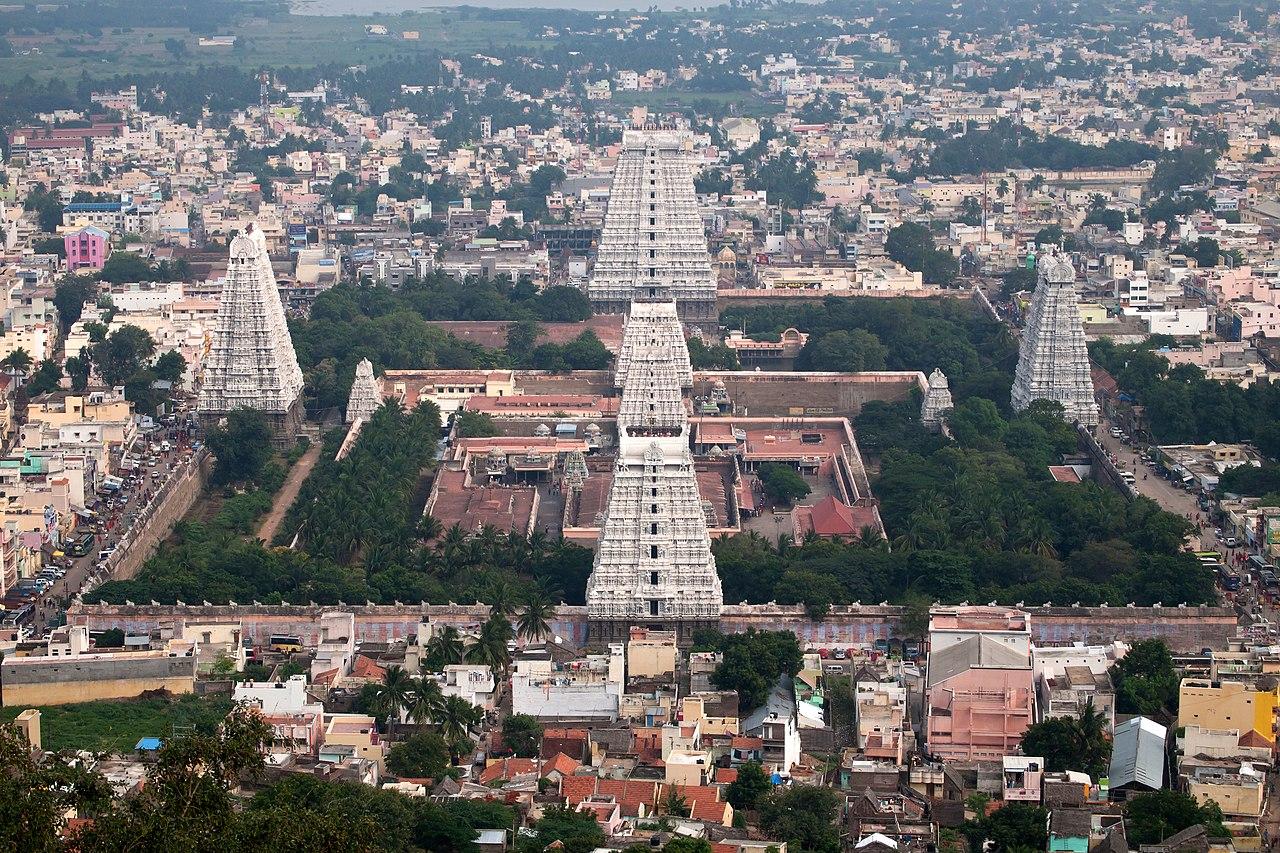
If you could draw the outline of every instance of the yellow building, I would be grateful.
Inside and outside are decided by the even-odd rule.
[[[677,647],[675,632],[650,630],[642,627],[631,627],[626,652],[627,678],[661,678],[674,675],[676,669]]]
[[[1276,726],[1277,691],[1261,691],[1245,683],[1229,681],[1218,682],[1187,678],[1180,684],[1178,726],[1199,726],[1206,729],[1238,729],[1243,733],[1251,730],[1270,743],[1275,743]]]
[[[333,714],[325,716],[325,726],[324,741],[320,751],[322,761],[327,755],[334,759],[348,753],[355,758],[370,760],[377,763],[379,774],[385,772],[386,743],[382,742],[376,728],[376,721],[372,716],[360,714]]]

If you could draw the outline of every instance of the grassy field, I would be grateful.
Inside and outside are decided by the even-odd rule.
[[[44,749],[56,751],[65,750],[109,751],[120,752],[132,750],[142,737],[168,738],[176,728],[192,727],[200,731],[210,731],[232,708],[228,697],[199,697],[189,695],[170,699],[145,699],[89,702],[77,704],[41,707],[41,730]],[[0,708],[0,722],[11,722],[23,708]]]
[[[291,16],[281,22],[251,17],[228,32],[243,40],[242,48],[199,47],[197,37],[185,28],[119,28],[104,30],[100,38],[69,31],[26,36],[9,35],[15,55],[0,60],[0,83],[13,83],[28,74],[39,81],[59,77],[71,83],[85,73],[96,78],[132,73],[157,73],[205,65],[233,65],[244,68],[277,67],[309,67],[331,63],[346,65],[378,63],[399,56],[419,54],[435,49],[444,52],[475,51],[507,45],[532,43],[526,25],[513,21],[471,20],[467,14],[443,8],[403,15],[358,17]],[[364,25],[371,23],[385,23],[393,36],[373,37],[366,35]],[[167,39],[179,39],[185,46],[185,54],[176,57],[165,47]],[[400,38],[404,31],[417,31],[421,37],[416,41]]]

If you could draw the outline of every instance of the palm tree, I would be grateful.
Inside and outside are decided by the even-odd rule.
[[[401,714],[407,705],[414,681],[410,674],[401,666],[393,664],[387,667],[378,695],[378,703],[388,718],[389,730],[393,728],[395,723],[399,721]]]
[[[419,520],[417,526],[416,534],[419,539],[426,541],[430,541],[439,537],[443,532],[443,525],[438,519],[431,515],[425,514]]]
[[[25,376],[30,370],[33,364],[33,359],[25,349],[20,347],[16,348],[0,362],[0,367],[13,374],[20,374]]]
[[[861,528],[857,537],[854,542],[857,547],[867,550],[875,550],[883,548],[885,543],[885,539],[878,529],[870,525],[864,525]]]
[[[528,641],[540,641],[550,634],[550,621],[555,615],[554,607],[542,594],[536,587],[526,594],[523,599],[523,610],[519,617],[517,624],[517,635]]]
[[[515,591],[509,582],[501,578],[492,581],[486,589],[485,596],[490,607],[490,616],[497,615],[509,619],[515,611]]]
[[[429,639],[426,646],[427,656],[427,662],[433,670],[439,670],[448,665],[458,664],[463,661],[465,652],[462,640],[456,628],[452,626],[445,626],[440,633],[436,634]]]
[[[480,711],[460,696],[446,696],[439,709],[438,723],[441,735],[448,743],[453,763],[458,763],[461,744],[467,739],[470,728],[480,721]]]
[[[510,622],[504,617],[494,613],[482,627],[478,638],[466,651],[466,661],[487,665],[497,673],[504,671],[509,659],[507,645],[513,634]]]
[[[1043,516],[1034,516],[1019,526],[1014,538],[1018,550],[1022,552],[1047,557],[1054,557],[1057,553],[1053,543],[1053,529]]]
[[[445,532],[440,544],[445,556],[446,560],[451,559],[456,552],[462,547],[466,539],[466,535],[459,523],[455,523],[448,528]]]
[[[413,681],[412,689],[407,698],[406,708],[410,720],[416,725],[422,726],[427,722],[438,718],[445,698],[442,694],[438,683],[432,677],[423,677]]]

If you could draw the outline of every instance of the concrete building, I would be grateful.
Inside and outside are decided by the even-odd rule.
[[[1034,722],[1034,686],[1031,663],[1029,618],[1025,613],[999,608],[941,608],[931,611],[930,648],[926,679],[925,726],[928,748],[933,755],[943,759],[995,761],[1015,751],[1025,730]]]
[[[1277,704],[1277,688],[1262,690],[1252,685],[1234,681],[1213,681],[1202,679],[1185,678],[1180,684],[1178,723],[1180,727],[1198,726],[1214,730],[1239,730],[1242,734],[1250,732],[1273,746],[1276,738]]]
[[[68,272],[90,271],[101,271],[111,252],[110,236],[106,231],[91,225],[64,235],[64,248],[66,252],[66,264]]]
[[[54,642],[49,654],[23,657],[7,657],[0,665],[0,703],[7,707],[20,706],[45,706],[108,699],[134,698],[147,691],[164,690],[176,695],[194,691],[196,656],[190,648],[183,654],[174,654],[167,650],[112,652],[95,652],[89,647],[86,628],[72,627],[63,642]]]
[[[619,700],[625,688],[625,657],[623,643],[612,643],[607,654],[589,655],[584,659],[567,663],[558,663],[548,658],[524,658],[516,661],[511,680],[513,713],[520,713],[551,720],[600,719],[617,719]]]

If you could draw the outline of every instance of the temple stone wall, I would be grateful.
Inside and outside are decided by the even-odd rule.
[[[321,613],[338,610],[355,612],[357,641],[390,641],[416,634],[418,623],[427,620],[461,627],[482,624],[489,609],[483,605],[351,605],[327,607],[316,605],[286,605],[186,606],[136,605],[76,605],[69,614],[69,623],[97,630],[120,628],[134,634],[147,633],[180,620],[241,619],[245,636],[264,644],[272,633],[297,635],[307,644],[318,645]],[[1028,607],[1034,643],[1065,646],[1073,642],[1104,643],[1114,640],[1164,639],[1175,652],[1194,652],[1206,647],[1223,650],[1236,632],[1237,618],[1231,607]],[[719,625],[726,632],[788,629],[807,643],[818,645],[863,644],[903,636],[899,626],[903,608],[892,606],[835,607],[820,623],[808,618],[801,606],[763,605],[725,605]],[[552,633],[571,645],[582,646],[588,642],[588,622],[585,606],[561,606],[552,622]]]

